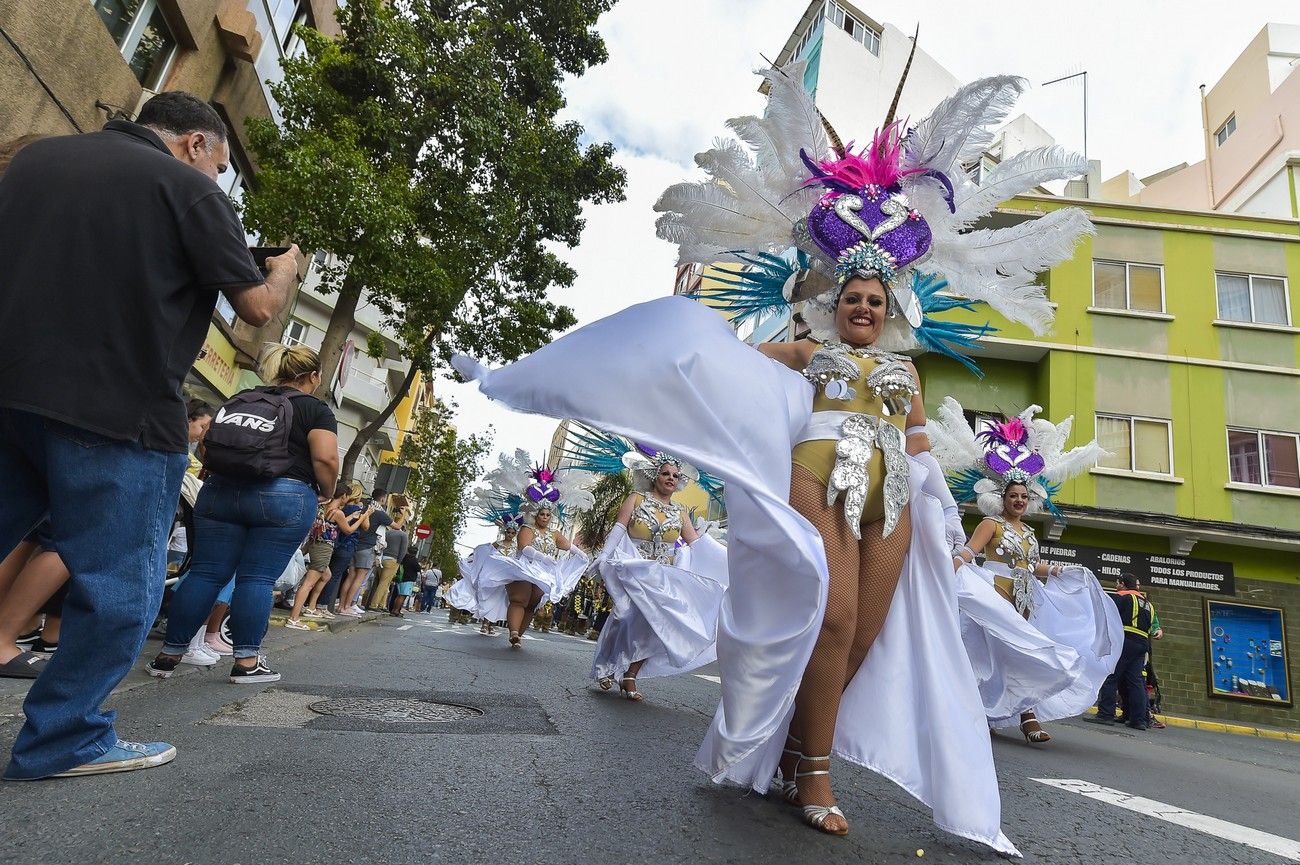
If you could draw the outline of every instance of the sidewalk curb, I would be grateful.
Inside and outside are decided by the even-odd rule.
[[[1195,729],[1228,734],[1251,736],[1276,740],[1300,742],[1300,733],[1277,729],[1248,725],[1179,717],[1161,713],[1158,718],[1168,726]],[[1096,707],[1090,707],[1086,714],[1094,716],[1097,712]]]

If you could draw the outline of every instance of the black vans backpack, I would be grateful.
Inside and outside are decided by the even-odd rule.
[[[294,461],[288,448],[294,413],[292,402],[293,396],[309,396],[293,388],[270,387],[256,387],[237,394],[219,408],[204,439],[204,467],[215,474],[250,480],[279,478],[289,469]]]

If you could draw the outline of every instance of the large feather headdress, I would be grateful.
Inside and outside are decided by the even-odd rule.
[[[504,529],[531,525],[537,513],[543,510],[552,511],[563,521],[574,513],[589,509],[595,502],[588,488],[593,479],[589,472],[565,471],[562,483],[557,473],[543,465],[535,465],[527,451],[517,448],[513,454],[500,453],[497,467],[484,476],[484,483],[475,494],[474,502],[480,516]]]
[[[891,313],[876,347],[896,351],[919,347],[952,356],[973,367],[963,353],[992,328],[936,321],[931,314],[982,303],[1041,334],[1048,330],[1054,313],[1035,274],[1071,257],[1078,241],[1093,230],[1087,215],[1079,208],[1066,207],[1008,228],[969,230],[1000,202],[1049,182],[1084,174],[1087,161],[1056,146],[1026,151],[998,164],[978,186],[968,179],[963,166],[980,158],[1026,83],[1016,76],[994,76],[962,87],[910,130],[888,117],[867,148],[855,153],[839,143],[803,86],[804,62],[760,71],[768,86],[765,115],[734,118],[726,123],[739,140],[721,139],[695,159],[709,179],[670,186],[657,202],[659,236],[678,245],[680,263],[734,263],[738,271],[721,277],[723,290],[710,299],[741,318],[807,301],[803,315],[820,339],[835,339],[833,316],[842,281],[853,275],[877,276],[888,287]]]
[[[1095,440],[1065,452],[1064,448],[1072,430],[1073,416],[1057,424],[1035,416],[1042,408],[1033,404],[1018,416],[994,423],[977,433],[968,422],[959,403],[949,395],[926,425],[933,455],[945,472],[955,499],[960,502],[976,502],[981,512],[989,516],[1000,515],[1003,509],[1002,494],[1009,483],[1024,483],[1030,494],[1029,513],[1039,513],[1045,508],[1059,519],[1061,515],[1051,500],[1065,481],[1093,467],[1106,453]]]
[[[563,451],[572,468],[602,474],[617,474],[627,470],[634,489],[645,494],[653,487],[654,480],[665,464],[673,464],[681,471],[676,490],[684,490],[693,482],[698,484],[715,500],[722,503],[722,482],[705,472],[701,472],[679,457],[641,445],[623,437],[571,421],[569,433],[569,442]]]

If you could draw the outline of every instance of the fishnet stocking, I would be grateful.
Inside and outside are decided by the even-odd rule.
[[[888,538],[882,537],[884,525],[883,519],[862,527],[859,558],[860,562],[857,626],[849,656],[844,684],[846,688],[861,665],[882,628],[898,584],[904,559],[909,549],[911,534],[910,505],[901,512],[897,525]]]
[[[880,631],[890,605],[910,538],[910,514],[905,510],[891,537],[882,540],[883,520],[864,526],[862,542],[855,538],[844,519],[841,503],[826,505],[826,486],[803,466],[793,466],[790,499],[791,505],[813,525],[822,536],[830,577],[827,602],[822,627],[796,697],[790,735],[802,742],[796,749],[809,756],[824,756],[831,752],[839,706],[843,691]],[[802,804],[834,804],[828,774],[797,779]],[[781,762],[782,777],[792,778],[796,770],[794,758],[786,754]],[[805,764],[805,770],[827,768],[824,762]]]
[[[532,616],[543,597],[542,590],[534,584],[526,580],[518,580],[507,584],[506,588],[509,605],[507,613],[507,623],[510,631],[522,635],[526,629],[526,624],[532,620]]]

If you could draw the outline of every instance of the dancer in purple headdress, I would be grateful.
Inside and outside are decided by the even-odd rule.
[[[1047,512],[1060,519],[1050,497],[1063,481],[1094,466],[1104,453],[1095,440],[1064,452],[1072,427],[1072,417],[1058,425],[1034,416],[1040,407],[1031,406],[1019,416],[988,424],[976,434],[967,421],[959,403],[948,396],[927,427],[936,459],[946,472],[956,500],[975,502],[985,517],[969,539],[954,550],[953,567],[991,585],[1043,639],[1035,645],[989,638],[996,624],[962,630],[978,676],[987,718],[992,729],[1017,725],[1028,743],[1043,744],[1052,739],[1039,722],[1081,714],[1092,704],[1102,683],[1118,661],[1123,644],[1123,627],[1115,607],[1089,569],[1072,564],[1051,564],[1041,559],[1033,527],[1023,522],[1026,516]],[[1034,686],[1055,676],[1043,663],[1053,654],[1068,660],[1069,686],[1047,690]],[[982,565],[973,564],[978,552],[985,558]]]

